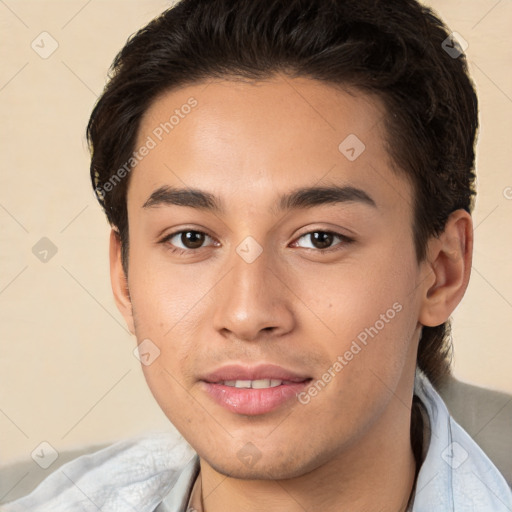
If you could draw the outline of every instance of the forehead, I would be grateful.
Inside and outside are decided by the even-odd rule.
[[[192,84],[163,94],[154,101],[141,120],[135,149],[150,148],[138,162],[132,175],[128,195],[129,202],[143,206],[152,191],[164,185],[168,185],[206,190],[220,197],[224,196],[252,203],[272,203],[273,193],[284,192],[293,188],[335,183],[365,189],[383,207],[397,206],[397,198],[405,209],[409,209],[411,192],[405,179],[392,170],[392,164],[386,149],[385,110],[378,98],[353,90],[344,90],[312,79],[278,76],[264,81],[218,80]]]

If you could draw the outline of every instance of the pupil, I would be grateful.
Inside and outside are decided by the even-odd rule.
[[[311,235],[313,239],[313,245],[318,248],[327,248],[331,245],[333,236],[332,234],[324,232],[315,232]]]
[[[181,237],[182,239],[182,243],[188,248],[194,249],[195,248],[200,248],[204,241],[204,235],[205,234],[193,231],[182,233]]]

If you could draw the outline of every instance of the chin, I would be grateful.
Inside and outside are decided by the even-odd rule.
[[[302,460],[297,460],[297,458],[285,453],[280,453],[278,458],[272,453],[262,454],[262,457],[252,463],[243,461],[243,457],[235,454],[233,459],[219,461],[217,458],[205,457],[200,456],[203,460],[217,472],[225,476],[242,480],[282,480],[293,479],[304,475],[312,471],[323,464],[320,458],[308,461]]]

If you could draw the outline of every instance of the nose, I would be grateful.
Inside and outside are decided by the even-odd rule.
[[[257,340],[270,335],[277,336],[285,334],[293,330],[295,320],[292,308],[292,299],[293,295],[285,283],[284,278],[279,275],[278,265],[274,256],[265,250],[251,263],[245,260],[235,252],[230,261],[230,271],[218,284],[215,288],[215,303],[214,326],[216,330],[225,336],[231,336],[237,339],[248,341]]]

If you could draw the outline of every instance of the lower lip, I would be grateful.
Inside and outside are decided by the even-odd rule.
[[[275,387],[263,389],[239,388],[213,383],[202,381],[203,388],[213,399],[218,404],[235,413],[247,415],[257,415],[266,413],[276,409],[291,399],[294,398],[309,384],[310,379],[303,382],[291,384],[282,384]]]

